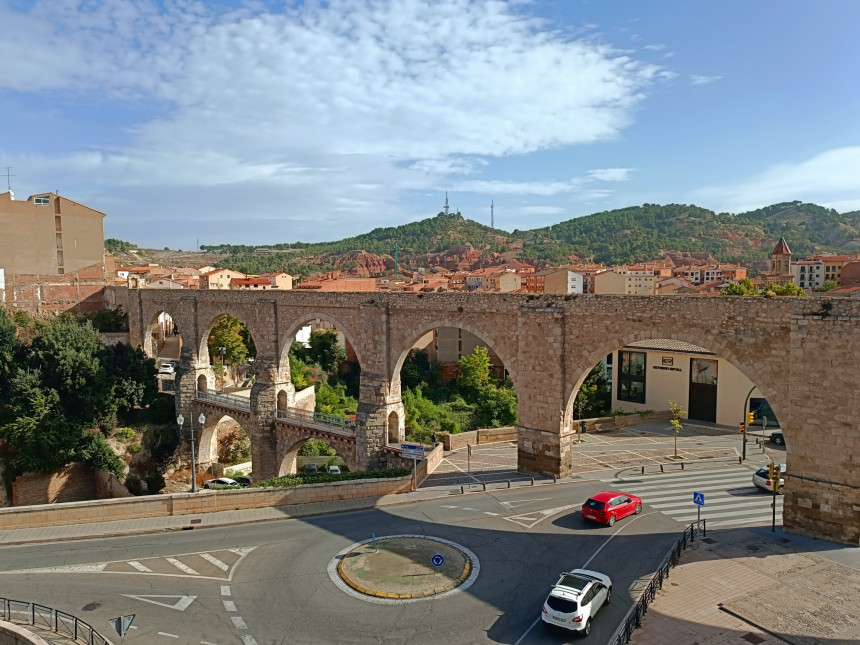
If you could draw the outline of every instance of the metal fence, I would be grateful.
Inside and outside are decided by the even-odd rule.
[[[0,608],[2,619],[8,622],[45,629],[58,634],[66,636],[75,641],[87,645],[112,645],[110,641],[99,633],[89,624],[70,614],[35,603],[4,598],[0,598]]]
[[[292,409],[288,410],[277,410],[277,419],[300,421],[306,424],[319,426],[328,431],[346,435],[351,437],[355,437],[355,421],[349,418],[313,412]]]
[[[196,395],[197,400],[206,401],[231,408],[250,412],[251,406],[249,398],[233,394],[211,392],[207,391],[197,390]]]
[[[650,604],[654,601],[657,593],[662,587],[665,580],[669,577],[670,569],[677,565],[683,551],[695,541],[698,531],[698,525],[694,523],[685,529],[683,534],[672,547],[664,560],[644,591],[636,602],[630,609],[613,635],[608,641],[608,645],[626,645],[631,639],[635,630],[640,627]],[[706,520],[701,520],[702,537],[706,535]]]

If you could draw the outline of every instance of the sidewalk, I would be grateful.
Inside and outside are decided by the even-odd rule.
[[[734,529],[709,532],[699,549],[688,548],[649,608],[641,628],[634,633],[632,645],[727,645],[731,644],[776,645],[787,643],[799,645],[859,643],[860,637],[860,549],[786,533],[759,527],[751,529]]]

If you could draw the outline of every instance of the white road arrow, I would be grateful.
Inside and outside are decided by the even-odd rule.
[[[184,611],[195,600],[197,596],[163,595],[138,595],[120,594],[124,596],[149,603],[181,611]],[[173,604],[162,601],[165,599],[177,599]]]

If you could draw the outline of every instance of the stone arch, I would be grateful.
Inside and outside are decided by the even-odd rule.
[[[240,420],[230,414],[220,413],[207,418],[198,440],[197,453],[197,463],[198,469],[204,469],[218,460],[218,439],[220,434],[228,430],[234,424],[238,425],[251,439],[252,451],[253,455],[253,443],[252,434],[249,428],[244,427]]]
[[[277,394],[276,401],[276,409],[283,411],[287,409],[289,404],[289,399],[288,392],[284,389],[279,389]]]
[[[286,331],[279,340],[280,347],[278,361],[278,370],[286,380],[290,380],[289,361],[288,356],[291,345],[297,333],[308,321],[317,319],[326,321],[343,334],[355,353],[359,366],[365,365],[362,355],[363,350],[357,341],[354,334],[336,318],[327,314],[310,310],[296,318],[287,326]]]
[[[417,341],[424,335],[441,327],[459,328],[472,334],[484,342],[488,347],[492,349],[503,363],[508,374],[517,390],[517,382],[515,354],[516,347],[509,347],[507,343],[496,338],[486,330],[471,324],[467,321],[453,319],[438,319],[423,325],[419,329],[418,333],[413,332],[409,340],[404,347],[392,348],[392,355],[397,357],[392,371],[391,382],[391,392],[400,392],[400,372],[409,352]]]
[[[159,329],[159,318],[163,315],[168,316],[173,324],[179,329],[178,318],[168,307],[155,307],[152,314],[148,318],[148,322],[144,326],[142,342],[142,348],[146,356],[150,358],[156,358],[159,352],[154,339],[154,330]],[[180,329],[180,350],[181,348],[181,327]],[[160,337],[163,330],[159,330],[158,336]]]
[[[309,434],[302,434],[300,439],[294,441],[284,452],[278,465],[278,476],[293,474],[297,473],[297,463],[298,453],[302,446],[310,439],[316,439],[324,441],[328,445],[329,445],[351,470],[355,469],[354,459],[343,449],[344,447],[337,442],[326,438]]]
[[[196,387],[197,391],[208,391],[209,387],[208,386],[208,380],[206,374],[200,373],[196,380]]]
[[[263,330],[258,329],[253,317],[249,316],[247,311],[243,310],[238,310],[231,307],[218,307],[215,314],[208,316],[208,322],[201,327],[201,335],[198,341],[197,356],[200,364],[208,366],[214,358],[209,356],[208,343],[208,338],[211,331],[214,326],[221,317],[229,315],[235,317],[245,325],[258,352],[262,346],[262,341],[267,337]]]
[[[401,427],[400,418],[397,411],[393,410],[388,414],[387,425],[387,444],[401,444],[405,439],[405,426]]]
[[[707,349],[719,358],[728,362],[750,380],[768,401],[778,418],[786,418],[780,414],[785,405],[780,390],[772,386],[769,382],[770,373],[762,370],[757,366],[764,361],[757,361],[755,355],[733,343],[725,337],[715,337],[703,329],[701,333],[688,329],[673,329],[670,334],[646,327],[639,329],[630,329],[626,334],[610,339],[597,336],[593,338],[596,344],[600,343],[596,349],[594,345],[567,358],[572,359],[570,374],[578,374],[577,380],[569,384],[565,394],[564,427],[569,428],[574,417],[574,401],[579,390],[593,366],[607,355],[637,341],[665,339],[678,340]]]

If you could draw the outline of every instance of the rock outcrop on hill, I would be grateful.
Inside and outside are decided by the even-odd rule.
[[[333,265],[343,273],[357,277],[369,277],[377,275],[381,275],[394,268],[394,259],[388,255],[379,255],[370,253],[363,251],[352,251],[338,257]]]
[[[470,243],[465,243],[453,247],[445,251],[434,256],[430,260],[430,266],[440,266],[453,271],[465,271],[473,269],[479,265],[482,257],[482,252],[476,249]]]

